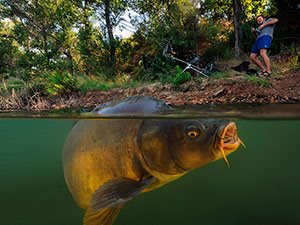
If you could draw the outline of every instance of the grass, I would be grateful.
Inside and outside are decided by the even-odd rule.
[[[12,91],[14,89],[15,91],[19,91],[23,89],[26,85],[26,82],[21,79],[13,77],[12,77],[5,80],[3,79],[1,84],[0,87],[0,93],[9,92],[7,91]]]
[[[299,69],[299,58],[300,56],[296,55],[283,55],[278,59],[273,59],[275,58],[271,57],[271,64],[272,72],[272,76],[277,77],[282,77],[284,73],[285,73],[292,70]]]
[[[82,76],[78,76],[76,80],[76,85],[78,90],[83,93],[86,93],[90,91],[106,91],[110,89],[111,89],[111,84],[107,82],[102,78],[96,77],[90,77],[83,75]]]
[[[233,74],[229,72],[225,72],[221,71],[223,72],[215,72],[210,75],[211,78],[218,79],[224,79],[231,76]]]
[[[254,84],[264,87],[271,87],[272,85],[270,81],[265,78],[261,77],[253,76],[248,76],[248,74],[245,78],[247,82],[248,81]]]

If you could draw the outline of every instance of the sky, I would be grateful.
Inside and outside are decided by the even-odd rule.
[[[131,10],[127,10],[123,16],[122,17],[123,21],[115,28],[114,32],[115,36],[117,36],[123,38],[127,38],[131,36],[135,31],[136,30],[132,24],[130,22],[130,16],[134,16],[138,15],[137,13]]]
[[[122,17],[123,20],[121,22],[114,30],[114,35],[119,37],[122,38],[127,38],[131,36],[136,30],[132,24],[130,22],[130,16],[137,16],[138,14],[132,10],[127,10],[123,16]],[[6,18],[3,21],[7,22],[11,20],[7,18]],[[96,26],[98,26],[98,24],[93,24]],[[74,30],[79,30],[76,28],[74,28]]]

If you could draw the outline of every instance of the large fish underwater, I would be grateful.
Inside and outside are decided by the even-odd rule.
[[[65,180],[70,191],[77,204],[86,210],[83,221],[83,225],[111,225],[123,206],[125,204],[139,194],[153,190],[178,178],[190,171],[222,158],[228,163],[227,156],[238,148],[241,142],[237,134],[237,128],[234,122],[223,120],[201,119],[137,119],[116,119],[82,120],[75,124],[65,142],[63,154],[63,164]],[[95,109],[93,113],[105,114],[146,115],[172,110],[170,106],[159,100],[145,96],[134,96],[118,102],[106,104]]]

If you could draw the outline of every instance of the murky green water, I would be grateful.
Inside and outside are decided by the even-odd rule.
[[[300,225],[300,119],[286,120],[255,120],[235,119],[239,131],[239,135],[248,147],[245,149],[241,148],[229,156],[231,167],[228,169],[222,160],[210,164],[204,167],[193,171],[178,180],[152,192],[141,195],[131,201],[124,207],[114,223],[116,225],[199,225]],[[0,224],[7,225],[46,225],[81,224],[84,211],[79,208],[73,200],[64,182],[61,160],[63,143],[74,122],[70,119],[22,119],[18,118],[12,119],[7,117],[0,119],[0,183]]]

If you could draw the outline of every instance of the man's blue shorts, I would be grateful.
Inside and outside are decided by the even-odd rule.
[[[260,37],[255,41],[255,42],[251,50],[251,53],[259,53],[260,49],[266,49],[270,48],[272,41],[272,37],[268,35],[264,35]]]

